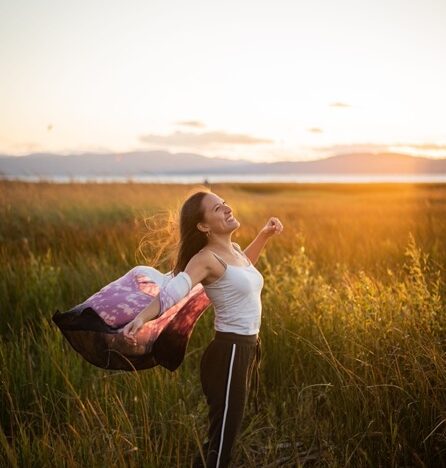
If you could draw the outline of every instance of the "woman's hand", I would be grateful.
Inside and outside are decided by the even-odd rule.
[[[139,317],[135,317],[132,321],[125,325],[123,329],[123,334],[125,339],[132,344],[136,345],[137,344],[135,336],[142,327],[144,325],[144,321],[140,318]]]
[[[279,219],[276,217],[271,217],[267,222],[263,228],[261,229],[260,233],[267,237],[270,237],[276,234],[280,234],[283,230],[283,226]]]

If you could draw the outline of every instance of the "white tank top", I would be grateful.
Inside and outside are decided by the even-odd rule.
[[[260,328],[262,307],[261,300],[261,291],[263,287],[264,281],[263,277],[237,245],[233,243],[236,247],[245,257],[249,261],[249,265],[243,266],[236,266],[227,264],[220,256],[211,251],[216,257],[225,267],[225,271],[222,276],[212,283],[203,286],[207,295],[213,304],[215,312],[214,327],[216,331],[229,332],[245,335],[250,335],[257,334]]]

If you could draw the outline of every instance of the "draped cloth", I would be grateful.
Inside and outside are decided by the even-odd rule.
[[[183,361],[189,340],[196,322],[211,303],[201,284],[197,284],[187,295],[157,318],[145,323],[140,331],[135,335],[137,346],[129,344],[121,331],[141,310],[148,306],[173,276],[171,272],[165,274],[152,267],[146,266],[137,266],[107,285],[80,304],[63,313],[57,310],[52,319],[75,350],[90,363],[100,368],[131,371],[146,369],[160,365],[172,371],[178,368]]]

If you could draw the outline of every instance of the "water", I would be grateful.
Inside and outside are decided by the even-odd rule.
[[[3,176],[0,180],[13,180],[29,182],[78,183],[156,183],[195,184],[231,182],[270,183],[392,183],[446,183],[446,174],[390,175],[368,175],[354,174],[342,175],[320,174],[304,175],[300,174],[258,175],[234,174],[213,174],[207,175],[195,174],[193,175],[169,175],[133,176],[129,177],[119,176],[44,176]]]

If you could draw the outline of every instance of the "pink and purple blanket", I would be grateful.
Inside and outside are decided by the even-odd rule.
[[[159,317],[146,323],[136,336],[137,346],[129,344],[124,338],[122,328],[153,300],[160,290],[172,277],[171,273],[165,274],[150,266],[136,266],[121,277],[107,285],[80,304],[64,313],[56,312],[52,318],[74,349],[92,364],[105,369],[136,370],[145,369],[160,365],[172,371],[176,369],[183,361],[188,342],[195,324],[211,303],[201,284],[196,285],[189,294]]]

